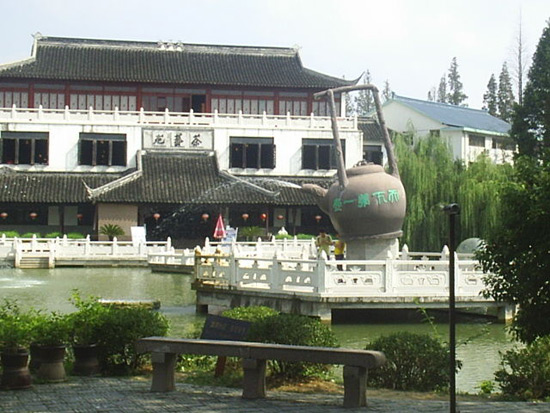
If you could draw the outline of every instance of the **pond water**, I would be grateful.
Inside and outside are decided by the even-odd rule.
[[[74,289],[78,289],[83,297],[92,295],[107,299],[145,300],[156,299],[161,300],[161,310],[170,320],[172,335],[185,335],[192,330],[195,323],[204,319],[204,315],[195,314],[195,296],[191,288],[191,276],[183,274],[161,273],[153,273],[147,268],[59,268],[48,270],[24,270],[9,268],[0,268],[0,297],[16,299],[22,307],[34,307],[52,311],[71,312],[75,309],[68,300]],[[514,344],[506,332],[503,324],[488,324],[484,322],[467,322],[457,324],[457,358],[463,361],[463,366],[457,377],[457,391],[475,393],[481,381],[493,379],[493,374],[499,363],[499,352],[512,348]],[[431,324],[414,322],[407,323],[379,320],[373,322],[357,316],[345,323],[333,323],[332,327],[342,347],[363,348],[369,342],[380,336],[398,331],[429,332],[435,331],[445,340],[448,336],[448,326],[444,323]]]

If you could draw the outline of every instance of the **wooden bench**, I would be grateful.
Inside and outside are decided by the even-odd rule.
[[[136,349],[138,353],[151,352],[153,368],[152,391],[166,392],[175,390],[175,373],[176,355],[181,354],[195,354],[219,356],[241,357],[244,375],[242,397],[246,399],[266,398],[266,388],[265,377],[267,360],[276,360],[290,362],[307,362],[339,365],[343,365],[344,391],[344,407],[355,407],[366,406],[366,384],[368,369],[383,365],[386,360],[383,353],[375,351],[335,348],[285,345],[238,341],[231,341],[196,339],[182,339],[162,337],[150,337],[141,339],[136,342]]]

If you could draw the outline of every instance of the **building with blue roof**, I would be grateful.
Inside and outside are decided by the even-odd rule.
[[[472,162],[482,153],[486,154],[496,163],[510,162],[516,147],[509,134],[511,124],[491,115],[487,111],[460,106],[416,99],[395,95],[384,103],[383,111],[387,127],[391,130],[402,133],[413,131],[417,139],[430,135],[439,136],[448,143],[455,159],[460,159],[466,162]]]

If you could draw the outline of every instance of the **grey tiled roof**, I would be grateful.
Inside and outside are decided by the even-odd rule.
[[[35,57],[0,67],[0,79],[29,78],[59,80],[124,82],[234,86],[302,88],[323,89],[356,83],[315,72],[303,67],[297,50],[288,48],[178,44],[147,42],[62,38],[56,37],[37,37],[34,51]]]
[[[48,172],[16,172],[6,167],[0,168],[0,202],[19,203],[43,203],[47,204],[66,203],[82,203],[89,202],[84,182],[90,186],[98,186],[103,185],[119,177],[119,175],[107,174],[66,173]]]
[[[385,106],[393,101],[399,102],[414,109],[435,120],[440,122],[445,125],[452,127],[467,128],[493,132],[505,134],[509,132],[511,125],[504,121],[491,115],[485,111],[454,105],[420,100],[399,96],[395,96],[384,104]]]
[[[363,137],[364,143],[368,141],[371,142],[383,142],[383,137],[382,132],[378,123],[370,119],[359,119],[358,124],[358,129],[363,133]]]
[[[184,153],[150,152],[142,155],[142,172],[141,176],[126,183],[101,193],[94,197],[96,202],[119,203],[154,204],[259,204],[282,205],[316,205],[314,197],[298,188],[278,185],[273,179],[260,179],[256,177],[240,177],[241,180],[248,180],[257,186],[275,192],[279,192],[276,197],[269,196],[251,186],[233,179],[219,171],[216,157],[211,153],[192,152]],[[316,183],[326,187],[331,180],[323,179],[299,179],[295,177],[277,177],[282,181],[297,183]]]

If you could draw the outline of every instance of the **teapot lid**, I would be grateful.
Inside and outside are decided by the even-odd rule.
[[[381,165],[375,164],[369,164],[365,165],[355,166],[351,168],[346,170],[346,173],[348,177],[352,176],[368,174],[374,173],[385,172],[383,167]]]

